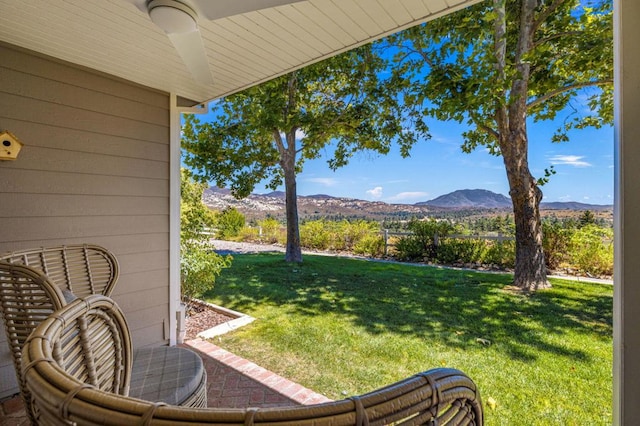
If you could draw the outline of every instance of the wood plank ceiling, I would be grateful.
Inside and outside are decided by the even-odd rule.
[[[214,81],[213,85],[201,84],[194,80],[164,32],[151,22],[148,15],[126,0],[0,0],[0,41],[19,46],[144,85],[200,102],[224,96],[397,31],[438,17],[474,3],[479,0],[309,0],[214,20],[199,19],[198,22]]]

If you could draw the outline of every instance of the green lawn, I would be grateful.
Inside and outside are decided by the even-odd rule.
[[[281,375],[334,399],[367,392],[418,372],[441,366],[457,368],[467,373],[479,386],[488,425],[551,425],[612,424],[612,286],[553,280],[553,288],[528,296],[509,288],[510,276],[318,256],[306,256],[303,265],[286,265],[281,254],[256,255],[236,255],[232,266],[219,277],[214,290],[204,297],[209,301],[257,317],[254,323],[215,340],[221,346]],[[497,402],[495,409],[490,409],[485,402],[491,397]]]

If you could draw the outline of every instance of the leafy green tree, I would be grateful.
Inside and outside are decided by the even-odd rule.
[[[233,195],[239,198],[249,195],[257,183],[269,178],[269,187],[275,189],[284,182],[286,197],[286,215],[287,239],[285,260],[296,262],[302,261],[298,218],[296,176],[302,169],[305,160],[319,158],[326,146],[332,142],[336,145],[334,155],[328,162],[332,170],[344,165],[355,152],[364,149],[387,154],[392,142],[398,141],[402,155],[407,155],[410,148],[419,135],[426,136],[426,127],[419,112],[407,110],[397,96],[397,91],[407,84],[403,79],[388,81],[388,74],[381,73],[387,65],[384,59],[373,54],[371,46],[367,45],[291,73],[225,98],[214,105],[212,110],[215,116],[211,122],[203,123],[191,115],[186,118],[183,128],[182,145],[187,154],[185,160],[203,179],[216,182],[219,187],[229,186]]]
[[[213,227],[215,223],[215,214],[202,201],[202,195],[207,185],[196,183],[193,179],[191,172],[183,168],[181,171],[181,241],[201,240],[203,231],[207,228]]]
[[[397,52],[394,73],[404,76],[414,84],[412,94],[405,97],[407,104],[423,105],[425,114],[440,120],[453,120],[468,125],[461,150],[468,152],[482,145],[492,154],[502,155],[509,184],[515,220],[516,252],[514,284],[523,289],[534,290],[547,286],[539,207],[543,195],[540,188],[554,171],[548,168],[544,175],[536,178],[531,173],[528,162],[529,136],[527,129],[528,120],[551,120],[562,114],[566,119],[553,138],[554,142],[567,141],[571,130],[591,126],[596,128],[612,123],[612,87],[613,65],[611,0],[508,0],[487,0],[461,11],[399,33],[383,42]],[[578,103],[585,98],[588,111]]]
[[[245,226],[245,216],[234,207],[226,207],[216,216],[217,228],[217,237],[223,239],[227,239],[235,237],[239,234],[240,230]]]
[[[596,220],[595,216],[593,212],[589,210],[585,210],[580,216],[578,220],[579,222],[579,227],[581,228],[590,224],[596,224]]]
[[[203,233],[204,229],[211,227],[215,221],[214,215],[202,201],[202,195],[206,185],[194,182],[188,170],[182,168],[181,175],[181,290],[182,300],[189,306],[193,299],[201,296],[204,292],[213,288],[216,278],[224,267],[228,267],[232,260],[231,256],[222,257],[215,252],[208,235]]]

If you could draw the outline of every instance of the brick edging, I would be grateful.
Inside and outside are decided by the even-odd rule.
[[[239,372],[244,375],[268,387],[274,391],[294,401],[303,405],[309,405],[333,401],[328,398],[274,373],[254,363],[225,350],[210,342],[198,338],[184,342],[184,344],[191,347]]]

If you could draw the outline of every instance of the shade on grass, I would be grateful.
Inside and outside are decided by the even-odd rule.
[[[206,295],[207,300],[257,317],[254,323],[216,340],[219,345],[333,399],[364,393],[424,370],[442,366],[457,368],[467,373],[479,385],[489,425],[547,425],[612,424],[612,286],[553,280],[553,288],[526,295],[510,287],[511,276],[319,256],[306,256],[304,264],[286,264],[279,253],[256,255],[236,255],[232,266],[219,277],[213,291]],[[497,402],[494,410],[485,403],[490,398]]]

